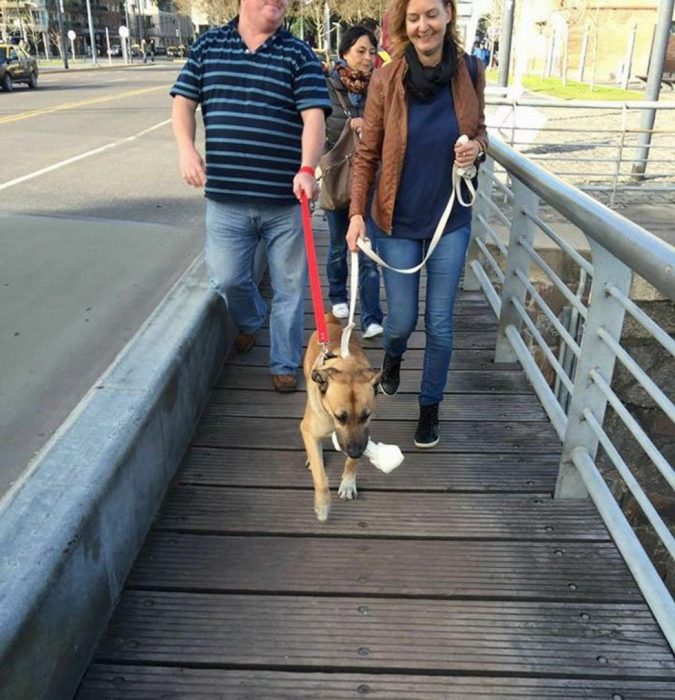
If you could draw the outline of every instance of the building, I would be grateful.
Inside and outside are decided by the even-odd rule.
[[[586,81],[621,82],[627,70],[631,76],[646,75],[649,64],[659,4],[657,0],[516,0],[515,36],[512,45],[512,74],[519,73],[545,76],[563,76]],[[675,45],[670,49],[675,53]]]
[[[128,23],[132,45],[137,44],[144,38],[154,39],[156,45],[164,47],[186,45],[192,42],[195,31],[191,18],[177,12],[172,0],[90,0],[91,13],[97,52],[101,55],[106,55],[107,49],[106,29],[111,44],[119,43],[119,28]],[[58,26],[55,0],[0,0],[0,38],[18,43],[23,42],[31,51],[40,55],[56,55],[58,51]],[[91,53],[87,4],[86,0],[61,0],[65,33],[71,30],[76,33],[75,50],[77,54],[85,55]]]

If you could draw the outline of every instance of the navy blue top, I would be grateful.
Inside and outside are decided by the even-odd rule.
[[[452,185],[452,168],[454,161],[454,145],[460,134],[454,107],[452,91],[448,88],[439,90],[429,102],[422,102],[411,96],[408,97],[408,139],[400,184],[393,217],[392,236],[397,238],[420,239],[431,239],[449,199]],[[456,201],[451,212],[444,233],[456,230],[470,223],[472,210]]]
[[[180,95],[200,103],[205,127],[207,180],[204,192],[208,198],[226,201],[244,201],[284,205],[298,202],[292,191],[292,181],[301,164],[302,111],[318,107],[330,114],[331,106],[320,63],[309,46],[281,28],[251,54],[238,31],[238,17],[227,25],[207,31],[193,44],[188,58],[171,91],[172,96]]]

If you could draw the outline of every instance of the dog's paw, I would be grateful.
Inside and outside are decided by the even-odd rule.
[[[330,504],[326,504],[318,505],[316,503],[314,508],[316,515],[317,519],[321,522],[327,521],[329,513],[330,508]]]
[[[345,478],[342,479],[342,480],[338,490],[338,495],[340,499],[345,500],[351,500],[357,498],[358,494],[356,485],[356,481],[354,477]]]

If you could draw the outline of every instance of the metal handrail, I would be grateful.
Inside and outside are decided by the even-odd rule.
[[[674,118],[675,103],[640,101],[604,101],[560,100],[532,97],[511,98],[496,94],[494,90],[489,90],[486,99],[488,123],[513,147],[527,154],[531,159],[544,163],[549,170],[584,190],[610,193],[609,200],[612,206],[620,192],[628,193],[637,189],[658,193],[675,191],[675,160],[671,143],[675,133]],[[637,117],[645,110],[662,114],[667,123],[659,128],[645,129],[637,124]],[[650,173],[641,175],[638,185],[633,171],[635,164],[645,164],[647,153]],[[519,117],[521,111],[537,111],[542,115],[533,121],[529,113]],[[586,118],[604,121],[601,127],[586,124]],[[574,154],[567,153],[565,146],[574,145]],[[566,124],[559,124],[555,121],[564,114]],[[568,113],[580,123],[569,123]],[[642,144],[644,134],[648,135],[648,143]]]
[[[516,177],[546,202],[555,204],[555,208],[573,224],[648,281],[667,298],[675,298],[675,249],[649,232],[533,163],[496,138],[491,138],[489,152],[512,176]]]
[[[675,300],[675,248],[545,170],[498,139],[492,137],[487,160],[480,172],[480,194],[473,212],[473,232],[464,279],[465,289],[482,289],[499,320],[495,362],[519,361],[561,440],[562,454],[555,496],[559,498],[586,497],[590,495],[668,641],[675,652],[675,602],[633,532],[594,461],[601,444],[669,552],[675,551],[674,539],[602,426],[608,404],[671,488],[675,485],[675,473],[658,449],[611,387],[611,378],[618,359],[667,418],[673,419],[674,405],[659,386],[620,345],[625,316],[629,315],[671,354],[675,348],[674,340],[629,298],[632,277],[635,272],[668,299]],[[565,327],[528,277],[532,263],[544,271],[572,309],[584,318],[579,331]],[[534,234],[539,227],[580,270],[576,295],[535,250]],[[551,225],[545,224],[537,214],[540,200],[556,210],[588,237],[591,259],[587,262]],[[489,220],[494,211],[487,198],[492,193],[503,196],[505,174],[511,185],[511,217],[508,244],[497,238]],[[529,313],[539,308],[564,346],[570,349],[571,363],[559,361]],[[523,327],[553,370],[562,395],[553,391],[522,336]],[[495,163],[506,170],[495,175]],[[495,248],[500,252],[499,264],[492,253]],[[586,277],[592,282],[587,299]],[[525,303],[528,294],[537,306]]]

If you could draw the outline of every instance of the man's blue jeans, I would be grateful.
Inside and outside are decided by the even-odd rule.
[[[206,260],[212,286],[226,300],[230,315],[241,331],[251,334],[259,330],[265,319],[267,307],[252,276],[255,251],[260,241],[266,244],[272,291],[270,322],[270,373],[275,374],[294,374],[301,363],[304,328],[304,300],[307,275],[304,243],[299,205],[272,205],[240,203],[224,203],[207,200],[206,219]]]
[[[443,398],[452,351],[453,335],[453,305],[467,250],[471,230],[470,225],[444,235],[425,266],[427,280],[425,322],[426,340],[419,403],[423,406],[440,403]],[[388,304],[388,311],[384,329],[383,345],[386,352],[395,357],[401,357],[405,353],[409,336],[415,329],[418,313],[420,273],[402,274],[382,268]],[[403,269],[416,266],[423,258],[430,241],[395,238],[381,233],[378,239],[378,252],[383,260],[394,267]]]
[[[347,287],[348,272],[346,235],[349,224],[348,209],[334,211],[326,209],[326,213],[329,229],[329,248],[326,268],[329,287],[329,298],[332,304],[349,303]],[[361,313],[361,328],[365,331],[368,326],[373,323],[382,324],[383,317],[380,301],[380,278],[377,265],[364,254],[359,251],[359,301]]]

